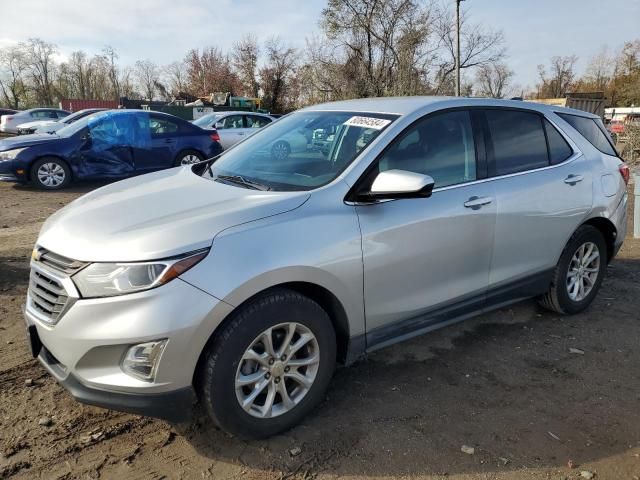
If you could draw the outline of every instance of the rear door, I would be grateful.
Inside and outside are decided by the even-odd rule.
[[[592,175],[586,160],[553,124],[539,112],[509,109],[486,109],[484,113],[484,123],[487,133],[489,175],[493,180],[497,204],[495,236],[491,267],[489,300],[496,300],[495,296],[525,297],[541,293],[548,285],[550,274],[570,236],[580,224],[592,205]]]
[[[244,123],[245,127],[243,130],[244,135],[243,138],[245,138],[257,132],[261,128],[271,123],[271,119],[262,116],[256,115],[251,115],[249,114],[244,116]]]
[[[231,114],[233,115],[228,115],[218,120],[215,124],[220,138],[220,142],[223,148],[226,149],[243,139],[246,135],[244,125],[244,116],[240,114]]]
[[[367,179],[373,178],[378,172],[396,169],[431,175],[435,181],[435,190],[430,198],[404,199],[356,206],[362,233],[365,303],[368,345],[372,346],[406,334],[410,334],[482,306],[488,282],[494,230],[495,206],[492,182],[477,181],[485,176],[483,138],[474,136],[471,113],[465,109],[429,115],[418,121],[395,140],[377,161]]]
[[[171,117],[144,112],[136,113],[140,130],[140,138],[145,140],[138,143],[134,150],[136,171],[150,171],[173,167],[178,147],[178,137],[180,134],[180,125],[178,121],[174,121]]]

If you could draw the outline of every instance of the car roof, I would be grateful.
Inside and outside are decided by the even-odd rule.
[[[584,116],[590,118],[599,118],[598,116],[584,111],[561,107],[547,105],[533,101],[511,100],[484,98],[458,97],[432,96],[410,96],[408,97],[382,97],[346,100],[320,104],[304,108],[303,111],[347,111],[369,113],[378,113],[393,114],[402,116],[419,112],[434,106],[441,108],[472,107],[495,107],[527,109],[544,113],[555,112]]]

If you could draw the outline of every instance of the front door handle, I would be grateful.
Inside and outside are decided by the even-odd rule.
[[[488,197],[484,197],[472,196],[464,203],[464,207],[473,209],[475,210],[481,208],[482,206],[490,204],[492,202],[492,198]]]
[[[570,174],[569,176],[564,179],[564,183],[571,185],[575,185],[579,182],[583,181],[583,176],[579,175]]]

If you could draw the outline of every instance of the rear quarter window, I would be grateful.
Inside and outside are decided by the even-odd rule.
[[[598,120],[592,118],[582,117],[577,115],[558,113],[559,116],[568,123],[598,150],[608,155],[617,156],[617,154],[607,137],[603,128],[598,124]]]
[[[564,138],[558,131],[546,118],[544,121],[549,150],[549,154],[550,164],[555,165],[561,163],[568,159],[573,154],[573,150]]]

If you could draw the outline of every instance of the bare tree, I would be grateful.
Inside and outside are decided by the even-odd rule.
[[[264,107],[271,111],[276,112],[285,112],[291,105],[291,88],[293,80],[293,75],[297,60],[297,53],[295,49],[284,45],[279,38],[275,37],[266,42],[265,47],[267,57],[266,62],[264,67],[260,69],[260,81],[262,86]]]
[[[25,43],[20,44],[24,51],[33,85],[35,95],[37,103],[44,105],[53,105],[53,80],[56,66],[54,58],[58,51],[57,46],[38,38],[31,38]]]
[[[0,89],[5,104],[11,108],[18,109],[24,100],[26,95],[25,74],[28,67],[24,52],[22,48],[18,46],[8,46],[0,51]]]
[[[504,37],[502,32],[489,29],[480,24],[472,24],[468,12],[463,12],[460,19],[461,39],[460,66],[461,71],[472,68],[495,64],[501,62],[505,58]],[[454,17],[454,13],[448,5],[438,18],[437,27],[442,51],[438,57],[439,65],[435,80],[434,94],[451,94],[454,83],[453,75],[456,67],[456,33]]]
[[[578,57],[574,55],[568,56],[556,56],[552,57],[548,72],[544,65],[538,65],[538,71],[540,82],[538,85],[538,98],[557,98],[564,97],[573,86],[575,78],[575,67]]]
[[[321,24],[330,48],[326,49],[316,42],[307,44],[308,53],[319,65],[313,61],[308,64],[321,69],[331,67],[330,71],[343,72],[340,79],[325,80],[326,85],[343,86],[340,91],[334,92],[334,96],[341,97],[421,93],[434,51],[430,41],[433,31],[435,9],[432,1],[425,2],[417,0],[329,0],[327,7],[323,10]],[[320,47],[311,52],[310,47]]]
[[[121,85],[117,63],[119,57],[115,49],[111,46],[107,45],[102,50],[104,57],[107,59],[109,67],[109,77],[111,84],[112,93],[112,97],[117,100],[121,94]]]
[[[149,60],[138,60],[135,64],[134,70],[135,76],[144,98],[150,101],[154,98],[157,88],[156,83],[159,78],[159,70],[156,64]]]
[[[494,98],[503,98],[507,95],[514,72],[508,68],[505,64],[501,63],[495,64],[487,64],[480,67],[477,71],[476,75],[477,93],[483,96]]]
[[[246,35],[239,41],[234,44],[231,55],[233,66],[241,81],[244,95],[256,98],[259,93],[259,86],[257,78],[258,68],[258,60],[260,52],[259,46],[256,38],[252,35]]]
[[[187,78],[186,71],[186,66],[184,62],[180,61],[175,61],[165,67],[165,74],[167,81],[169,91],[175,95],[179,94],[181,92],[185,92],[187,87],[186,82]]]

